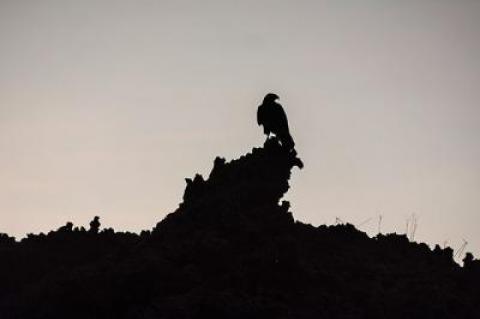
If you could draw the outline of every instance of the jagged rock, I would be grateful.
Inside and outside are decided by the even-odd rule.
[[[290,189],[288,183],[293,167],[304,167],[294,151],[283,149],[276,139],[268,139],[263,148],[254,148],[251,153],[229,162],[218,156],[207,179],[199,175],[187,180],[183,203],[150,231],[143,231],[141,235],[114,232],[112,228],[99,231],[100,223],[92,223],[90,231],[68,224],[49,234],[32,235],[18,243],[0,235],[0,314],[2,319],[25,318],[291,318],[478,318],[480,313],[480,281],[478,261],[468,254],[464,269],[453,261],[451,248],[432,250],[425,244],[411,243],[405,235],[388,234],[370,238],[350,224],[314,227],[294,220],[289,210],[291,205],[281,197]]]
[[[4,233],[0,233],[0,244],[6,245],[9,244],[13,244],[15,243],[15,239],[14,237],[10,237],[9,235]]]

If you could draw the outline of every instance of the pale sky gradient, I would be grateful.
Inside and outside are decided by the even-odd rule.
[[[432,244],[446,241],[457,249],[464,238],[469,241],[467,249],[480,254],[480,1],[356,1],[137,1],[0,0],[0,231],[22,237],[28,232],[49,231],[70,221],[84,226],[98,213],[104,226],[133,231],[151,228],[180,203],[187,177],[208,173],[217,154],[232,159],[263,143],[262,129],[256,126],[256,107],[269,90],[278,94],[287,112],[299,154],[305,162],[305,170],[293,172],[292,189],[288,195],[295,218],[315,225],[334,222],[336,216],[353,224],[383,214],[382,232],[404,232],[406,219],[414,212],[418,218],[417,239]],[[374,235],[376,220],[360,228]]]

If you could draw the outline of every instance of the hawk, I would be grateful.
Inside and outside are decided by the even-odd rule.
[[[262,104],[258,107],[257,114],[257,121],[258,125],[263,125],[264,132],[267,136],[267,140],[272,132],[279,140],[282,145],[289,150],[292,150],[294,148],[295,144],[289,132],[288,122],[286,114],[282,106],[275,101],[280,98],[275,94],[270,93],[265,96]]]

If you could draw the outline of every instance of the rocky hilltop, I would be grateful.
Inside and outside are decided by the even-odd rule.
[[[218,157],[207,179],[199,175],[187,180],[183,201],[175,212],[168,215],[151,230],[139,234],[116,232],[112,229],[102,229],[98,218],[91,222],[89,230],[69,224],[47,234],[30,235],[18,242],[5,234],[0,235],[0,318],[186,318],[459,318],[480,318],[480,262],[468,253],[462,268],[454,262],[452,249],[436,247],[432,250],[426,245],[410,242],[404,235],[388,234],[371,238],[351,225],[322,226],[316,227],[293,220],[288,202],[281,200],[290,187],[288,183],[292,168],[304,166],[295,153],[282,148],[276,139],[268,139],[264,146],[230,162]]]

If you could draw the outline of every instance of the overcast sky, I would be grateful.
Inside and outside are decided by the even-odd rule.
[[[295,218],[314,225],[334,223],[336,217],[357,225],[368,218],[373,219],[359,228],[372,234],[376,233],[379,215],[383,215],[382,232],[405,232],[407,218],[415,213],[418,220],[416,239],[432,244],[446,241],[457,249],[466,238],[469,250],[480,256],[480,1],[458,1],[139,1],[0,0],[0,231],[22,237],[28,232],[49,231],[70,221],[86,226],[94,215],[100,215],[103,226],[134,231],[151,228],[168,213],[176,209],[185,188],[184,178],[199,172],[207,176],[217,155],[232,159],[263,143],[263,130],[256,125],[256,109],[266,92],[277,93],[287,113],[300,157],[304,160],[305,170],[293,172],[292,188],[288,194]]]

